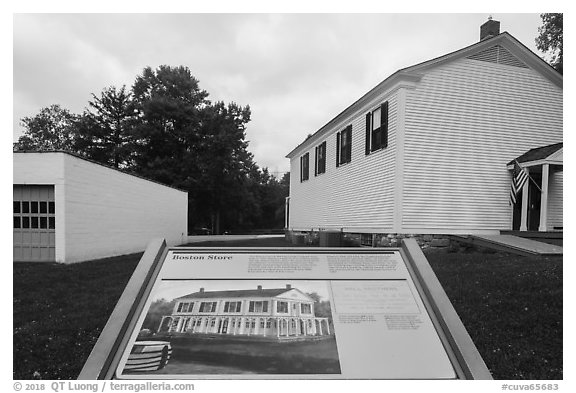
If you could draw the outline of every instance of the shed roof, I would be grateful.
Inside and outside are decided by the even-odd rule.
[[[183,192],[188,193],[188,191],[148,178],[133,172],[131,172],[105,164],[83,156],[77,153],[72,152],[64,150],[17,150],[12,152],[15,154],[51,154],[58,153],[65,154],[90,163],[97,165],[131,176],[163,186],[177,190]]]

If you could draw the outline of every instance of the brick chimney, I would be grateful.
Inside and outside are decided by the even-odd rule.
[[[262,291],[262,285],[258,285],[257,288],[258,291]]]
[[[490,38],[500,34],[500,22],[498,21],[492,20],[492,19],[491,15],[488,19],[489,20],[482,25],[481,24],[480,31],[480,41],[482,41]]]
[[[204,288],[200,288],[199,292],[202,293],[204,292]]]
[[[291,284],[286,284],[286,289],[292,289],[291,286]]]

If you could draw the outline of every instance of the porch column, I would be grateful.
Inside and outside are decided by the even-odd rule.
[[[162,325],[164,321],[167,317],[168,316],[162,316],[160,324],[157,330],[157,332],[160,332]]]
[[[549,174],[549,170],[550,164],[543,164],[542,169],[541,199],[540,216],[540,220],[539,231],[547,231],[547,220],[548,214],[547,210],[548,204],[548,194]]]
[[[280,336],[280,321],[278,317],[275,322],[276,324],[276,328],[277,338],[281,337]]]
[[[326,325],[327,333],[328,335],[332,334],[330,332],[329,324],[329,321],[330,320],[326,319]]]
[[[527,179],[523,186],[522,193],[522,197],[521,216],[520,231],[528,231],[528,201],[529,201],[528,196],[530,179]],[[529,168],[524,168],[528,173],[529,175]]]

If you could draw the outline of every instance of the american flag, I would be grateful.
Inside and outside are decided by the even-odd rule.
[[[526,181],[527,181],[529,176],[527,171],[519,165],[515,159],[514,163],[514,167],[512,176],[512,180],[510,192],[510,204],[516,204],[516,197],[518,193],[522,188]]]

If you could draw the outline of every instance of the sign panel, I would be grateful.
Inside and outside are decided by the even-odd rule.
[[[450,333],[445,320],[437,316],[439,308],[430,300],[413,266],[406,261],[406,253],[401,249],[315,249],[167,248],[151,267],[146,282],[135,297],[135,308],[120,329],[119,320],[108,322],[118,326],[119,338],[115,344],[97,344],[80,377],[96,377],[126,379],[259,379],[456,379],[466,377],[456,348],[458,337]],[[108,326],[103,333],[114,331],[113,326]]]
[[[406,379],[457,378],[447,354],[398,251],[365,254],[307,253],[277,250],[273,253],[232,251],[174,250],[169,251],[119,364],[116,375],[120,378],[199,378],[231,376],[253,378],[257,376],[289,378],[393,378]],[[143,351],[156,342],[166,343],[165,359],[161,357],[162,345],[153,346],[160,358]]]

